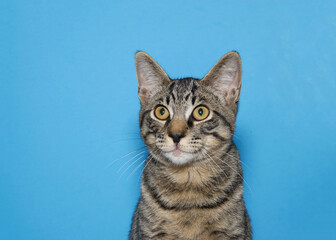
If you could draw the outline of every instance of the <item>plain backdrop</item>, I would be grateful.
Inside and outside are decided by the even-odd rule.
[[[288,1],[110,1],[46,1],[9,1],[0,2],[0,203],[0,240],[60,240],[127,239],[133,212],[140,194],[140,176],[146,151],[139,135],[138,116],[139,104],[134,66],[134,56],[137,50],[147,51],[173,78],[190,76],[201,78],[227,51],[236,50],[241,54],[243,69],[243,81],[237,125],[234,139],[241,153],[245,180],[245,198],[256,240],[296,239],[336,239],[336,126],[335,94],[336,90],[336,2],[331,0],[320,1],[304,0]]]

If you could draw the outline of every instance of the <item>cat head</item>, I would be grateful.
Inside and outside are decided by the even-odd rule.
[[[138,52],[135,57],[135,62],[138,85],[138,92],[141,104],[140,116],[140,123],[141,135],[150,152],[157,160],[178,165],[183,165],[202,160],[207,159],[209,155],[220,154],[222,149],[228,147],[231,143],[234,130],[239,97],[240,93],[242,72],[241,67],[241,61],[237,52],[230,52],[223,56],[206,75],[203,79],[186,78],[182,79],[170,79],[163,69],[147,54],[143,52]]]

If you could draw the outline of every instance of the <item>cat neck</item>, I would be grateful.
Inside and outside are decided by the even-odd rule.
[[[153,196],[151,198],[156,200],[161,207],[169,209],[189,209],[197,207],[206,208],[214,206],[225,201],[230,197],[236,188],[242,185],[242,179],[240,163],[236,160],[230,160],[228,155],[223,154],[222,158],[215,163],[211,163],[207,160],[199,161],[188,165],[178,166],[171,164],[164,164],[151,157],[151,161],[148,161],[143,173],[142,184],[143,197]],[[243,191],[239,191],[240,196]],[[237,153],[236,157],[239,157]]]
[[[200,187],[212,185],[223,185],[223,183],[229,180],[232,175],[242,175],[238,151],[233,142],[231,145],[223,149],[217,155],[209,156],[208,154],[207,158],[184,165],[178,165],[157,160],[156,158],[150,155],[147,159],[146,168],[145,166],[144,172],[148,172],[149,177],[158,181],[168,182],[171,185],[182,186],[189,185],[195,187]]]

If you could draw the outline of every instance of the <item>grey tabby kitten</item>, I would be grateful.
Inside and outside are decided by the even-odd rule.
[[[141,196],[134,214],[129,239],[133,240],[164,239],[208,240],[213,239],[251,239],[251,229],[248,215],[243,198],[243,183],[241,166],[237,149],[232,140],[234,130],[240,92],[242,71],[240,58],[237,52],[230,52],[221,58],[203,79],[186,78],[174,80],[170,79],[160,66],[147,54],[143,52],[137,52],[135,61],[141,105],[140,116],[140,123],[141,135],[148,149],[149,153],[143,173],[141,187]]]

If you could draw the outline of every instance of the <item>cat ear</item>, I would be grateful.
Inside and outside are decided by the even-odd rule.
[[[223,96],[227,105],[230,105],[237,102],[239,98],[241,86],[242,71],[241,66],[241,60],[239,54],[233,51],[224,55],[214,66],[201,81],[201,83],[209,87],[213,87],[214,91]]]
[[[138,84],[138,93],[140,101],[144,104],[148,102],[149,98],[151,97],[159,90],[163,87],[167,86],[171,81],[167,74],[164,71],[147,53],[143,52],[137,52],[135,58],[135,62],[136,72]]]

